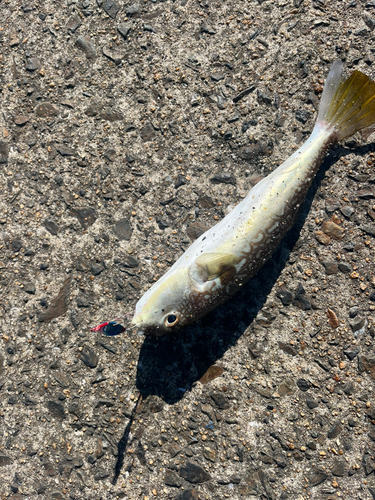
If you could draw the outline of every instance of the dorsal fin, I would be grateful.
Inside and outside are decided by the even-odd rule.
[[[234,254],[214,253],[204,253],[195,260],[196,265],[201,269],[200,277],[205,279],[201,281],[210,281],[215,279],[220,276],[227,271],[235,266],[239,261],[239,257]]]

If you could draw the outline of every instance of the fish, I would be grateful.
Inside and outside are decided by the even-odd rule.
[[[356,70],[347,79],[343,75],[343,63],[337,59],[333,64],[327,77],[322,95],[316,124],[310,136],[302,146],[277,168],[253,187],[246,196],[228,215],[198,238],[191,245],[174,264],[137,302],[131,324],[142,335],[162,335],[175,332],[184,327],[195,322],[229,298],[260,270],[276,249],[285,235],[293,226],[299,209],[329,147],[361,130],[369,129],[375,122],[375,84],[368,76]]]

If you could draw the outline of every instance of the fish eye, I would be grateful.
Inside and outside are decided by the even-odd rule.
[[[173,327],[174,326],[178,323],[179,319],[177,315],[172,313],[167,316],[165,320],[165,326],[169,327]]]

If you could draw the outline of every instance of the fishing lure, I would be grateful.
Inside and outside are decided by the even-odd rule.
[[[105,322],[97,326],[90,329],[90,331],[103,333],[107,336],[114,336],[118,335],[122,333],[127,329],[117,321],[123,318],[117,318],[109,322]]]

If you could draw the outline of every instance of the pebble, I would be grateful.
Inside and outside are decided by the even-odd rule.
[[[343,428],[341,424],[342,423],[335,423],[329,430],[327,434],[327,437],[330,439],[334,439],[342,432]]]
[[[351,361],[357,356],[360,351],[359,349],[351,349],[349,350],[345,350],[343,351],[344,353],[348,358]]]
[[[312,384],[305,379],[301,378],[297,380],[297,385],[300,390],[304,392],[308,391],[310,389],[311,385]]]
[[[306,405],[307,405],[309,409],[313,409],[318,407],[319,405],[320,404],[316,401],[312,399],[308,398],[306,398]]]
[[[255,86],[251,86],[249,87],[248,87],[243,90],[233,98],[233,102],[236,103],[238,102],[249,94],[254,91],[256,87]]]
[[[202,384],[205,384],[211,381],[220,376],[224,373],[224,369],[222,367],[215,365],[211,365],[208,369],[204,374],[199,380]]]
[[[257,100],[259,104],[263,104],[270,105],[272,104],[272,98],[266,93],[259,90],[257,92]]]
[[[35,284],[31,283],[26,283],[23,288],[25,292],[29,294],[34,295],[36,291],[36,287]]]
[[[225,395],[221,393],[212,393],[210,396],[212,400],[213,400],[215,404],[220,410],[224,410],[229,408],[231,406],[230,405]]]
[[[301,283],[298,286],[293,300],[293,304],[300,308],[302,310],[310,310],[311,308],[311,304],[307,297],[306,298],[306,293]]]
[[[14,123],[19,126],[24,126],[29,121],[29,117],[25,115],[16,115],[14,118]]]
[[[304,124],[309,120],[311,115],[310,114],[307,110],[301,109],[296,111],[295,116],[297,120]]]
[[[223,172],[225,173],[218,173],[211,178],[210,181],[215,184],[220,184],[220,183],[236,185],[236,179],[232,174]]]
[[[180,468],[179,475],[184,479],[191,483],[203,483],[210,480],[211,476],[200,466],[192,462],[186,462],[186,464]]]
[[[182,482],[180,478],[175,471],[171,470],[167,470],[164,476],[164,483],[168,486],[175,487],[179,488],[182,484]]]
[[[325,208],[327,213],[331,213],[340,208],[340,200],[336,198],[327,198],[325,201]]]
[[[26,70],[31,72],[35,71],[41,67],[41,64],[39,59],[35,57],[31,57],[26,60]]]
[[[332,261],[323,261],[321,262],[325,269],[326,274],[329,275],[333,275],[338,273],[339,267],[337,263]]]
[[[120,9],[119,5],[113,0],[105,0],[102,5],[103,10],[107,13],[107,15],[111,17],[113,19],[115,19]]]
[[[186,490],[179,494],[179,496],[175,499],[178,500],[199,500],[198,493],[195,489],[188,489],[190,490]]]
[[[105,268],[103,264],[99,263],[93,263],[91,266],[91,271],[94,276],[96,276],[100,274],[104,271]]]
[[[129,241],[130,240],[132,235],[132,231],[133,231],[129,220],[125,218],[121,219],[115,224],[114,231],[119,240]]]
[[[84,52],[87,58],[87,59],[92,61],[96,59],[97,55],[96,49],[89,36],[83,36],[83,35],[78,38],[76,42],[76,46]]]
[[[66,29],[72,33],[75,33],[77,29],[81,26],[82,22],[80,18],[76,15],[69,19],[69,20],[66,26]]]
[[[122,36],[125,40],[127,38],[131,30],[131,25],[126,23],[122,23],[118,25],[117,29],[118,31]]]
[[[57,224],[53,221],[50,219],[46,219],[43,224],[44,226],[50,234],[55,235],[57,235],[59,230],[59,228]]]
[[[38,104],[35,109],[35,114],[40,117],[54,117],[58,115],[59,111],[57,107],[53,104],[49,102],[44,102],[39,104]]]
[[[140,9],[140,4],[138,3],[136,3],[131,5],[127,7],[126,7],[125,11],[127,16],[133,16],[139,13]]]
[[[291,345],[283,342],[279,342],[278,344],[280,349],[284,351],[286,353],[292,356],[296,356],[298,353]]]
[[[87,229],[90,226],[96,221],[98,216],[96,211],[94,208],[90,207],[85,207],[77,208],[79,207],[75,207],[71,209],[70,214],[78,219],[83,229]]]
[[[328,474],[324,471],[320,469],[315,469],[313,472],[312,476],[310,477],[309,484],[313,487],[318,485],[324,482],[328,478]]]
[[[80,353],[80,358],[86,366],[87,366],[92,369],[96,367],[98,363],[98,357],[95,352],[94,350],[87,346],[83,347],[82,351]]]
[[[13,460],[9,457],[5,455],[1,454],[0,455],[0,467],[1,467],[5,466],[10,465],[13,463]]]
[[[8,143],[0,140],[0,164],[5,164],[8,162],[9,150]]]
[[[277,296],[281,301],[284,306],[287,306],[291,304],[292,302],[293,296],[291,292],[287,289],[284,287],[283,287],[279,289],[276,294]]]
[[[328,236],[338,241],[342,240],[344,234],[344,230],[338,225],[332,221],[324,221],[321,227],[323,232]]]
[[[326,234],[322,231],[319,231],[319,230],[315,232],[315,237],[319,243],[320,243],[327,246],[331,242],[331,238]]]
[[[250,145],[243,148],[240,152],[242,159],[250,161],[251,160],[253,160],[259,156],[264,156],[269,154],[272,152],[270,147],[268,145],[264,140],[260,140],[257,142],[251,143]]]
[[[58,420],[64,420],[66,417],[63,405],[60,403],[59,403],[52,400],[46,402],[46,406],[52,416]]]
[[[75,155],[75,151],[72,149],[64,145],[59,145],[56,149],[59,153],[60,155],[64,157],[73,156]]]

